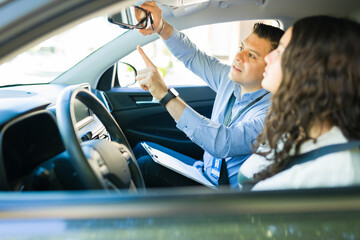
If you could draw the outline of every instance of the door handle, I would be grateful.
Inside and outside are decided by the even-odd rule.
[[[150,101],[142,100],[135,101],[136,105],[141,106],[148,106],[157,105],[161,104],[158,102],[160,101],[154,98],[153,97]]]

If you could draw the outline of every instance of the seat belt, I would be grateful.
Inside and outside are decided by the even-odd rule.
[[[306,162],[310,161],[328,154],[352,149],[358,147],[360,147],[360,140],[356,140],[358,141],[350,141],[345,143],[339,144],[335,144],[322,147],[294,157],[293,158],[289,163],[284,170],[288,169],[294,166],[295,165],[302,164]]]
[[[282,171],[289,169],[294,166],[297,165],[305,163],[328,154],[349,150],[356,148],[360,148],[360,140],[355,140],[357,141],[350,141],[345,143],[329,145],[316,149],[313,150],[297,156],[294,156],[287,165]],[[244,181],[242,181],[242,191],[246,192],[251,190],[257,182],[256,180],[255,182],[253,178],[251,178]]]

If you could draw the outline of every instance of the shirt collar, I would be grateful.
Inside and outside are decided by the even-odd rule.
[[[249,93],[245,93],[241,98],[241,87],[237,84],[235,84],[234,89],[234,95],[236,99],[236,102],[241,101],[239,100],[246,101],[252,101],[257,98],[263,95],[268,92],[267,90],[263,89],[263,88],[256,91]]]

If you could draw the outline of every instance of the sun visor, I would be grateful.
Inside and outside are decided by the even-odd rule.
[[[191,14],[195,12],[199,11],[205,8],[209,5],[209,1],[204,2],[204,1],[202,2],[193,4],[184,6],[169,6],[170,9],[174,17],[180,17]]]
[[[226,8],[230,6],[230,5],[241,4],[251,4],[260,5],[264,5],[265,1],[266,0],[213,0],[211,1],[218,2],[219,2],[219,8]]]

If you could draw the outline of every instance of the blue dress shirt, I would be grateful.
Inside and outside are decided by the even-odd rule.
[[[228,78],[228,74],[230,70],[230,66],[219,62],[216,58],[207,55],[196,47],[185,35],[174,28],[172,36],[168,39],[164,41],[168,48],[175,57],[184,63],[185,66],[201,78],[217,93],[214,103],[211,119],[206,118],[187,106],[177,123],[177,128],[181,130],[195,143],[205,150],[203,161],[197,161],[195,164],[199,169],[204,170],[204,175],[208,177],[212,182],[218,185],[218,180],[210,174],[214,158],[225,159],[227,164],[230,186],[236,189],[237,185],[237,174],[239,169],[242,164],[252,153],[251,143],[259,134],[263,128],[266,114],[270,104],[271,94],[268,94],[244,112],[241,116],[236,119],[227,127],[223,124],[226,108],[233,91],[236,98],[235,103],[232,109],[232,116],[236,116],[238,112],[255,99],[265,94],[267,91],[263,89],[241,96],[241,87]]]

